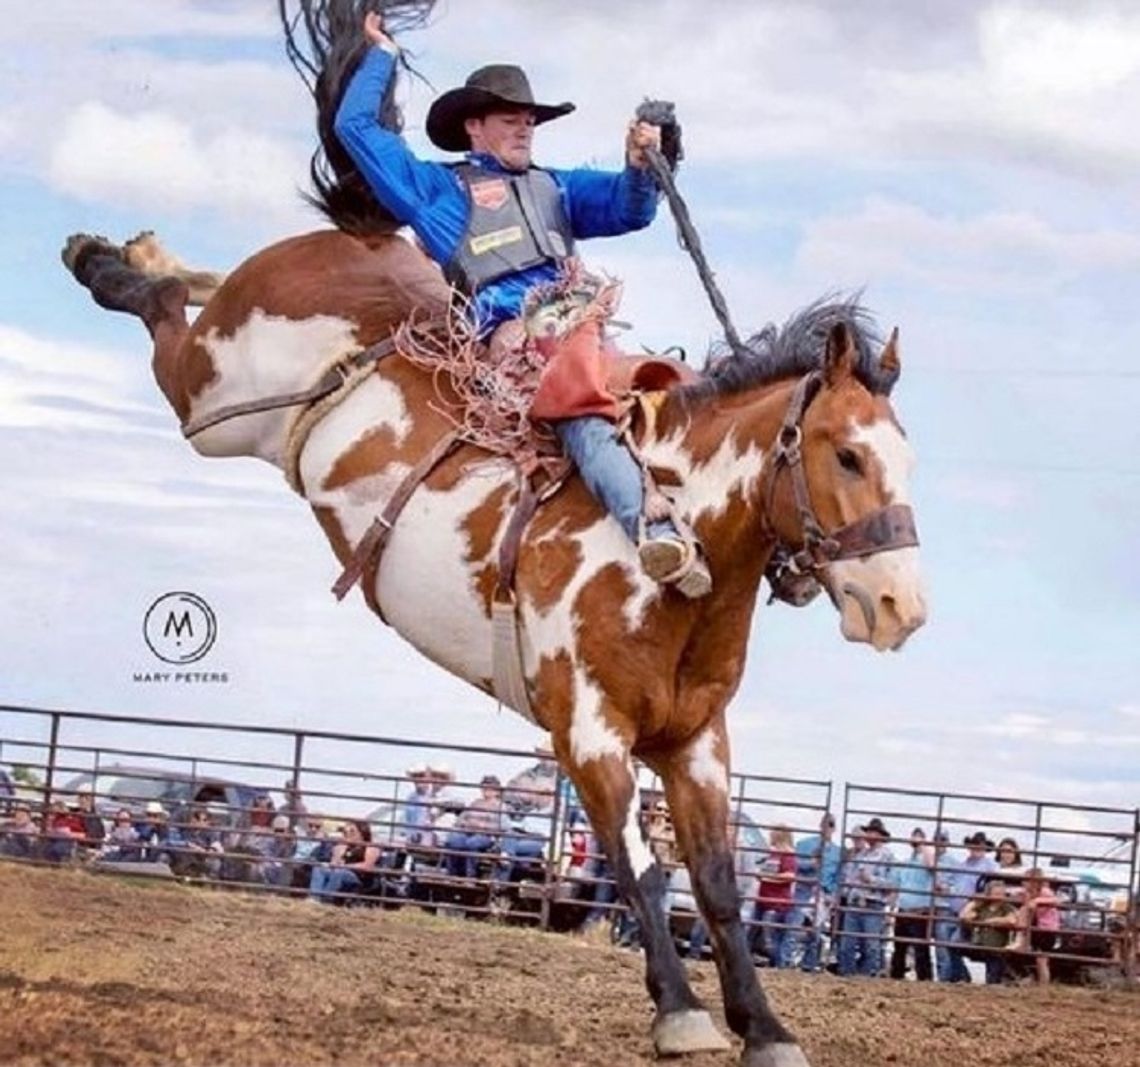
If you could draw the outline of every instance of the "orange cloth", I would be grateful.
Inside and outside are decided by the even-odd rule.
[[[603,343],[601,323],[587,322],[575,328],[562,339],[543,338],[534,342],[546,361],[530,411],[531,419],[550,420],[595,415],[617,420],[620,403],[607,386],[610,362],[615,352]]]

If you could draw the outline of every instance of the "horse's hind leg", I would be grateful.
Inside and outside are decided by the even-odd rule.
[[[733,851],[728,832],[728,745],[722,713],[686,744],[664,758],[653,761],[665,785],[678,842],[689,868],[692,884],[711,937],[729,1026],[746,1041],[740,1067],[808,1067],[808,1062],[798,1044],[773,1013],[760,986],[743,927]]]
[[[122,248],[101,237],[82,234],[70,236],[61,254],[64,264],[101,307],[134,315],[143,321],[157,346],[172,343],[186,331],[185,309],[188,286],[178,278],[170,277],[156,279],[147,276],[127,263]]]
[[[707,1011],[692,990],[669,929],[665,903],[666,888],[665,875],[651,852],[640,822],[640,803],[635,774],[628,751],[615,742],[613,751],[603,755],[576,753],[570,740],[555,733],[555,746],[561,762],[570,773],[593,828],[614,868],[618,887],[640,922],[646,961],[646,983],[658,1011],[653,1026],[653,1040],[659,1056],[728,1048],[728,1042],[715,1028]]]

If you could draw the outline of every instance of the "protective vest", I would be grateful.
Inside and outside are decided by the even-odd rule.
[[[563,205],[560,187],[549,173],[536,167],[519,174],[491,172],[465,163],[456,165],[454,169],[464,184],[470,202],[467,226],[450,261],[444,267],[445,276],[452,285],[470,294],[505,276],[548,262],[559,264],[574,253],[573,234]]]

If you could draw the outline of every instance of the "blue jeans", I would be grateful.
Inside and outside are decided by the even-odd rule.
[[[339,893],[352,892],[360,888],[362,883],[355,871],[342,867],[334,867],[328,868],[314,867],[310,877],[310,897],[317,899],[324,897],[331,899],[333,895]]]
[[[796,943],[802,944],[802,951],[800,961],[800,970],[813,972],[819,969],[822,946],[822,933],[815,924],[814,907],[811,902],[799,902],[793,909],[788,921],[794,926],[790,933],[794,944],[788,954],[791,955]]]
[[[774,908],[757,905],[754,912],[754,920],[762,924],[761,929],[763,948],[773,967],[782,968],[790,968],[796,941],[796,931],[790,925],[796,915],[796,909],[788,907]]]
[[[470,833],[455,831],[448,835],[445,845],[446,849],[467,853],[484,853],[490,851],[495,844],[495,838],[488,834]],[[453,876],[474,879],[478,872],[479,855],[455,855],[449,854],[446,858],[447,871]]]
[[[838,973],[843,976],[859,975],[870,976],[879,976],[882,966],[883,948],[882,937],[885,921],[885,907],[881,904],[853,904],[843,911],[838,957]]]
[[[625,443],[617,437],[614,424],[601,416],[582,416],[574,419],[557,420],[551,424],[568,456],[574,463],[583,481],[591,493],[619,523],[631,542],[637,543],[644,499],[642,472]],[[649,524],[647,532],[650,537],[677,534],[672,522],[666,520]]]
[[[935,947],[937,977],[940,982],[955,983],[970,983],[971,978],[960,951],[951,947],[940,945]],[[939,909],[934,929],[936,941],[957,942],[963,941],[960,921],[955,914]]]
[[[503,838],[502,851],[505,860],[496,867],[494,876],[496,881],[516,881],[528,872],[537,872],[537,865],[534,861],[540,861],[544,856],[546,844],[541,838],[514,835]]]

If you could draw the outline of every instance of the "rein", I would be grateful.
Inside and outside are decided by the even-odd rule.
[[[803,546],[797,550],[783,546],[787,554],[787,566],[795,573],[818,573],[835,561],[869,556],[896,549],[918,546],[919,542],[913,512],[909,505],[893,504],[881,507],[854,521],[829,532],[825,532],[812,505],[803,463],[802,444],[803,437],[802,422],[807,409],[823,384],[820,371],[811,371],[796,383],[777,437],[773,462],[767,481],[765,525],[771,512],[777,478],[784,468],[790,472],[796,508],[803,531]]]
[[[306,390],[228,405],[183,423],[182,434],[187,440],[207,429],[233,418],[303,404],[312,404],[334,393],[346,384],[352,374],[372,363],[376,363],[397,350],[396,341],[390,337],[334,363],[315,384]]]

